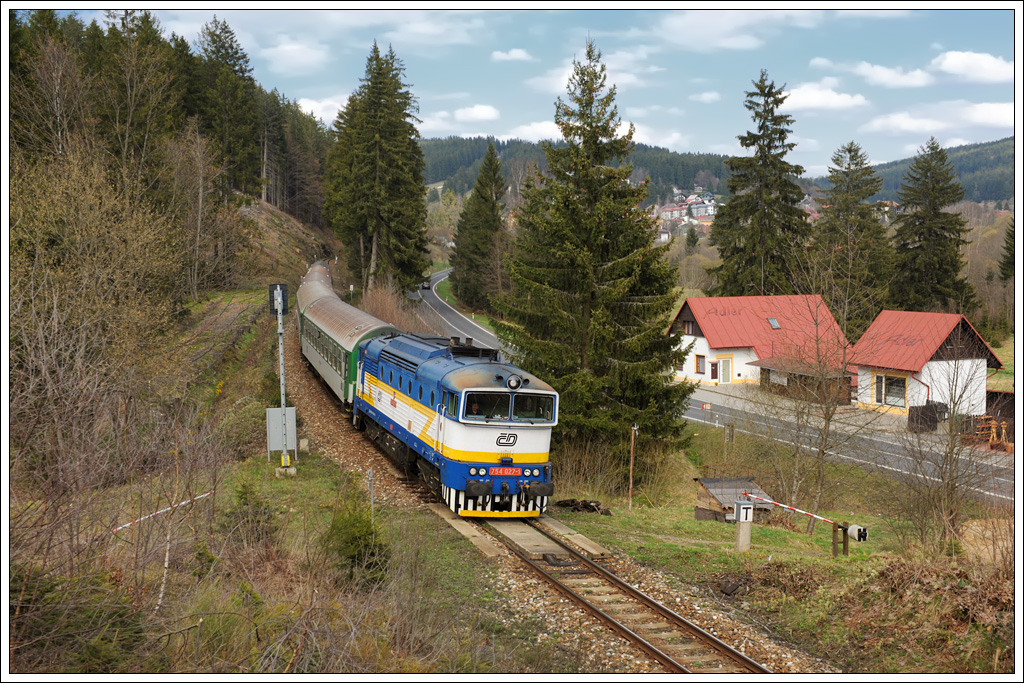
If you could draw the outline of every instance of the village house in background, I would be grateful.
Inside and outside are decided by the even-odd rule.
[[[859,366],[857,400],[860,407],[908,415],[911,408],[932,405],[938,406],[939,420],[946,412],[974,416],[986,414],[986,387],[988,371],[1000,369],[1002,365],[990,347],[963,315],[885,310],[881,312],[853,348],[852,361]]]
[[[681,333],[681,348],[694,344],[684,363],[676,368],[675,377],[708,385],[759,383],[766,388],[781,387],[814,389],[821,382],[839,384],[847,397],[852,373],[847,370],[849,343],[820,295],[777,295],[772,296],[720,297],[691,297],[685,300],[670,329]]]

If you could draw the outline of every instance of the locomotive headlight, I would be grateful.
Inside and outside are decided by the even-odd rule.
[[[509,376],[506,385],[510,390],[514,391],[518,389],[522,384],[522,378],[519,376],[514,374]]]
[[[470,466],[469,471],[470,476],[477,476],[477,468],[475,467],[471,467]]]

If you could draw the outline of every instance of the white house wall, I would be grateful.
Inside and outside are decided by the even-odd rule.
[[[863,365],[859,367],[858,378],[857,401],[862,408],[885,409],[893,412],[906,413],[909,407],[923,406],[930,400],[946,404],[950,410],[963,415],[981,415],[985,413],[987,400],[986,385],[986,362],[983,358],[957,361],[932,361],[925,364],[920,373],[910,373],[879,369]],[[881,374],[907,378],[907,408],[885,408],[874,402],[875,377]]]
[[[947,404],[952,412],[964,415],[985,415],[987,401],[986,384],[987,370],[986,361],[982,359],[971,359],[956,361],[932,361],[926,364],[921,373],[921,381],[930,385],[932,400]]]
[[[683,370],[676,369],[675,377],[680,380],[684,379],[701,383],[715,385],[723,383],[720,371],[717,380],[712,380],[710,363],[731,358],[732,364],[730,382],[735,383],[760,382],[760,368],[746,365],[758,359],[751,347],[735,348],[711,349],[706,337],[696,337],[689,335],[682,335],[682,341],[679,348],[684,350],[692,341],[695,345],[686,358]],[[705,358],[705,370],[703,374],[696,372],[695,358],[702,354]]]

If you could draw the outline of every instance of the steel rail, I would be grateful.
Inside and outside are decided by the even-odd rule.
[[[703,643],[708,645],[719,654],[724,656],[751,673],[771,673],[771,671],[721,640],[649,596],[636,589],[608,570],[565,543],[560,539],[540,527],[534,521],[528,520],[530,526],[563,548],[590,570],[630,596],[646,607],[655,612]]]
[[[598,618],[616,633],[624,637],[645,653],[660,663],[671,673],[692,673],[670,656],[587,600],[567,586],[512,544],[499,535],[505,545],[515,554],[547,581],[560,593]],[[574,551],[570,551],[575,556],[579,555]]]

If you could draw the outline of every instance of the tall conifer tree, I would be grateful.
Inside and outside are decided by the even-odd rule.
[[[503,226],[502,207],[505,186],[500,162],[492,142],[488,147],[475,185],[471,195],[464,205],[456,228],[455,248],[451,258],[453,284],[457,297],[466,304],[473,307],[488,307],[489,295],[496,290],[488,285],[487,275],[496,244],[495,239]]]
[[[551,383],[561,394],[560,433],[563,438],[596,438],[613,442],[627,438],[631,425],[638,424],[641,436],[656,438],[681,434],[680,407],[692,390],[688,384],[672,384],[667,371],[686,356],[677,347],[677,337],[665,334],[674,302],[675,268],[664,259],[666,247],[654,247],[652,218],[639,207],[646,194],[646,184],[630,185],[631,165],[616,165],[630,154],[634,127],[620,137],[614,87],[606,88],[606,71],[596,47],[588,42],[585,60],[575,62],[568,86],[568,102],[558,99],[554,119],[567,145],[543,144],[551,176],[528,183],[518,221],[517,243],[509,263],[513,292],[497,300],[497,307],[507,318],[496,325],[498,334],[520,365]]]
[[[365,76],[334,123],[335,145],[328,160],[327,213],[330,221],[349,250],[349,263],[361,277],[364,286],[371,287],[390,276],[401,287],[411,287],[421,279],[428,266],[426,230],[426,194],[423,184],[424,163],[418,140],[415,99],[402,79],[404,67],[391,48],[383,56],[375,42],[368,59]]]
[[[801,166],[788,163],[784,158],[796,145],[788,140],[792,117],[778,112],[786,98],[783,89],[768,81],[766,72],[762,70],[760,80],[754,83],[755,89],[746,93],[745,107],[752,113],[756,129],[738,137],[742,147],[753,151],[750,157],[733,157],[725,162],[732,173],[727,183],[732,198],[717,212],[710,236],[710,242],[718,247],[722,263],[708,271],[718,280],[711,292],[717,296],[795,294],[793,257],[801,251],[809,238],[810,228],[804,213],[797,205],[804,195],[793,179],[804,171]]]
[[[968,244],[966,222],[959,213],[951,213],[945,210],[964,199],[964,190],[944,149],[932,137],[919,151],[905,175],[897,196],[904,212],[896,219],[893,238],[897,274],[892,287],[891,306],[897,310],[970,312],[977,304],[974,289],[964,274],[965,262],[960,249]]]
[[[827,190],[821,219],[816,224],[809,269],[798,278],[801,290],[811,293],[820,293],[849,340],[856,341],[888,301],[889,286],[893,273],[893,257],[891,245],[876,209],[868,200],[882,188],[882,179],[875,174],[860,146],[851,141],[837,150],[832,156],[828,179],[832,187]]]

